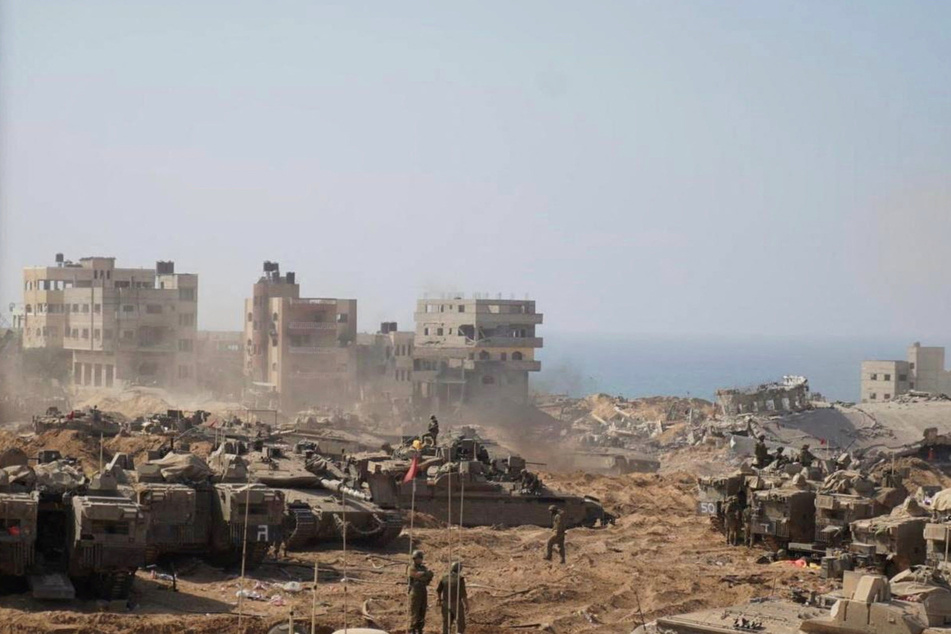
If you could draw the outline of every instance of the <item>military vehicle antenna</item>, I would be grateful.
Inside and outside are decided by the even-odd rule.
[[[316,634],[316,617],[317,595],[318,574],[319,562],[315,561],[314,568],[314,584],[312,596],[312,603],[311,626],[310,634]]]
[[[448,470],[447,475],[448,479],[447,488],[447,542],[448,546],[447,551],[447,578],[448,584],[447,591],[447,601],[444,609],[448,610],[452,603],[452,507],[452,462],[447,463]]]
[[[238,624],[239,630],[243,632],[241,629],[242,613],[242,604],[244,592],[247,540],[250,502],[250,493],[251,471],[247,469],[247,480],[245,488],[245,513],[243,531],[243,537],[241,567],[240,584],[238,607]]]
[[[454,622],[456,634],[459,634],[459,625],[460,611],[459,611],[461,596],[461,567],[457,581],[457,594],[455,602],[455,622]],[[462,538],[463,515],[464,505],[464,486],[465,480],[460,472],[460,490],[459,511],[460,543]]]
[[[347,564],[347,520],[346,511],[347,507],[346,494],[346,487],[341,488],[342,498],[342,517],[343,525],[342,529],[343,569],[344,595],[344,601],[343,605],[344,613],[344,631],[348,633],[348,596],[349,584]]]

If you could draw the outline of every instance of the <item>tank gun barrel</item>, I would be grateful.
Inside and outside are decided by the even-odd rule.
[[[370,501],[370,496],[366,493],[352,488],[342,481],[333,479],[321,478],[320,482],[326,489],[343,493],[349,496],[361,499],[366,501]]]

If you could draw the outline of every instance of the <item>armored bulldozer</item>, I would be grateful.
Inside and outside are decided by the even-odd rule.
[[[855,563],[891,575],[925,563],[926,558],[925,527],[928,521],[928,513],[921,508],[914,498],[909,498],[900,506],[895,508],[890,514],[869,519],[857,520],[851,523],[851,533],[852,541],[848,549]]]
[[[284,500],[281,492],[259,484],[211,483],[212,471],[204,461],[190,453],[170,453],[161,459],[139,465],[135,472],[135,482],[131,495],[149,514],[147,559],[150,564],[165,555],[191,554],[204,556],[213,562],[226,565],[239,563],[244,552],[246,566],[253,568],[262,562],[268,550],[280,543],[283,537],[282,525]]]
[[[407,471],[413,469],[413,461],[375,456],[365,456],[354,464],[359,480],[366,483],[376,504],[387,509],[415,510],[449,520],[452,509],[451,522],[469,526],[501,525],[506,526],[532,525],[551,526],[550,506],[559,507],[567,527],[583,526],[587,527],[604,526],[614,522],[615,517],[604,509],[596,497],[567,495],[548,488],[533,474],[522,468],[516,474],[514,467],[520,460],[490,460],[486,449],[474,439],[457,438],[432,450],[432,455],[421,455],[416,462],[416,472],[405,482]]]
[[[285,546],[292,550],[302,549],[317,543],[343,540],[345,531],[348,543],[382,547],[396,539],[402,530],[402,517],[397,510],[381,508],[372,502],[368,493],[348,484],[349,476],[330,461],[320,458],[309,442],[298,442],[292,447],[281,444],[252,443],[250,450],[242,443],[228,441],[220,446],[211,459],[212,466],[225,480],[247,478],[249,473],[251,481],[272,487],[282,492],[286,503],[283,520]],[[228,476],[228,466],[240,462],[239,468]]]

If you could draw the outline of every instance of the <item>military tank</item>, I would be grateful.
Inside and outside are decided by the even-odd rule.
[[[249,446],[240,442],[228,441],[220,445],[210,459],[212,467],[225,480],[248,480],[272,487],[282,492],[286,503],[283,524],[285,546],[291,550],[299,550],[318,543],[342,540],[345,530],[348,543],[377,547],[385,546],[398,537],[403,527],[402,517],[397,510],[382,508],[372,502],[367,492],[347,484],[347,475],[333,463],[318,456],[310,442],[298,442],[292,447],[287,444],[254,442]]]
[[[131,462],[119,463],[122,454],[117,454],[110,466],[113,471],[118,469],[133,481],[126,493],[148,513],[148,544],[146,559],[150,564],[167,555],[191,554],[204,556],[216,564],[231,565],[239,563],[244,553],[246,566],[253,569],[261,563],[269,549],[280,543],[283,537],[283,496],[281,492],[259,484],[249,483],[212,483],[212,469],[194,454],[169,452],[164,458],[140,464],[133,472]]]
[[[357,480],[366,484],[374,502],[385,509],[414,510],[441,518],[451,519],[452,523],[473,526],[499,525],[506,526],[532,525],[551,526],[550,505],[560,508],[567,527],[586,527],[605,526],[614,522],[615,517],[604,509],[599,500],[593,497],[568,495],[552,490],[524,468],[525,461],[516,456],[491,460],[483,445],[474,439],[454,438],[448,444],[437,447],[419,447],[414,452],[401,447],[391,455],[375,454],[360,456],[349,466],[357,475]],[[408,456],[415,454],[416,473],[406,478],[414,463]]]
[[[117,435],[120,431],[121,425],[112,415],[102,412],[95,407],[87,410],[72,410],[64,414],[57,407],[49,407],[43,416],[33,416],[32,422],[35,434],[55,430],[75,430],[92,435],[109,437]]]
[[[807,548],[815,531],[815,506],[816,494],[803,479],[797,482],[790,482],[781,487],[753,491],[749,496],[749,504],[751,508],[750,528],[754,540],[758,539],[774,550],[781,548],[801,550]]]

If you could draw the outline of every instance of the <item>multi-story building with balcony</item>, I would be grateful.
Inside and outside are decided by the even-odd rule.
[[[321,298],[301,298],[299,285],[293,272],[281,276],[278,263],[265,262],[263,275],[253,287],[252,297],[245,300],[244,349],[244,371],[253,393],[260,395],[272,393],[274,405],[286,411],[300,410],[313,405],[348,404],[355,398],[357,368],[355,354],[357,302],[351,299]]]
[[[544,315],[536,312],[534,301],[491,299],[476,296],[470,300],[456,294],[445,299],[418,299],[415,317],[416,328],[413,353],[413,370],[414,400],[438,409],[459,403],[466,403],[486,399],[524,402],[528,399],[529,373],[540,371],[540,362],[535,359],[535,350],[542,347],[543,339],[536,336],[536,327],[542,323]]]
[[[173,262],[158,262],[155,269],[139,268],[116,268],[114,257],[87,257],[74,264],[57,253],[55,266],[24,268],[23,346],[26,351],[41,349],[62,351],[70,364],[72,383],[78,388],[135,385],[151,385],[190,392],[194,388],[196,371],[194,350],[197,321],[198,276],[193,274],[175,274]]]

